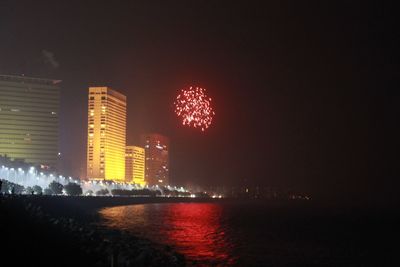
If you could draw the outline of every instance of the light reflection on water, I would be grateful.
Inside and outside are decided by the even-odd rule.
[[[143,236],[157,243],[170,245],[177,251],[185,255],[189,261],[189,265],[196,259],[195,265],[206,266],[292,266],[382,266],[382,264],[371,264],[375,256],[379,263],[382,258],[388,257],[386,253],[380,254],[380,248],[386,240],[380,239],[371,243],[371,238],[375,235],[385,237],[390,235],[381,235],[381,230],[388,226],[388,233],[395,232],[397,225],[391,214],[377,214],[350,208],[329,208],[306,202],[279,202],[271,203],[242,201],[240,202],[206,203],[162,204],[149,204],[110,208],[106,208],[100,211],[104,226],[130,231],[135,235]],[[389,218],[382,221],[382,228],[376,228],[377,222],[383,218]],[[379,229],[379,234],[370,231],[375,228]],[[365,227],[360,227],[360,222],[365,223]]]
[[[185,255],[187,259],[197,261],[198,264],[211,265],[219,264],[226,265],[231,265],[235,263],[235,258],[232,252],[232,245],[229,241],[226,232],[226,226],[222,225],[222,208],[219,204],[205,203],[179,203],[175,204],[154,204],[138,205],[115,207],[102,209],[100,213],[103,219],[103,225],[109,227],[128,231],[134,234],[148,238],[155,242],[169,245],[179,252]]]

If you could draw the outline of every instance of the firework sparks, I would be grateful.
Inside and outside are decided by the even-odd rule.
[[[213,117],[215,114],[211,106],[211,99],[205,93],[206,89],[198,87],[190,87],[187,89],[182,89],[180,94],[176,98],[175,103],[175,112],[177,116],[182,118],[182,125],[192,126],[195,128],[199,128],[203,131],[211,125]]]

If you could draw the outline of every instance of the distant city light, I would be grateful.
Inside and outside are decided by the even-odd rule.
[[[203,131],[211,125],[213,117],[215,114],[211,105],[211,99],[205,93],[206,89],[191,86],[187,89],[182,89],[180,94],[176,97],[175,103],[175,112],[178,117],[182,117],[182,125],[192,126],[195,128],[199,127]]]

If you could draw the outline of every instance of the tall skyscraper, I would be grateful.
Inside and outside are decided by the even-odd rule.
[[[145,150],[145,181],[150,185],[169,185],[169,157],[168,153],[169,149],[169,139],[163,135],[157,134],[145,134],[141,136],[141,143]]]
[[[87,157],[87,178],[93,180],[105,180],[124,181],[125,179],[126,119],[126,97],[120,93],[107,87],[89,87],[88,112],[88,134]]]
[[[144,148],[136,146],[127,146],[126,149],[126,159],[125,163],[126,169],[125,168],[126,177],[125,181],[129,183],[133,183],[142,185],[143,186],[146,184],[145,179],[145,152]]]
[[[59,132],[58,128],[59,119],[58,115],[59,109],[59,99],[60,91],[59,86],[60,80],[56,80],[33,78],[21,76],[0,75],[0,155],[4,156],[6,155],[13,160],[21,160],[43,168],[48,168],[53,169],[57,166],[58,144]]]

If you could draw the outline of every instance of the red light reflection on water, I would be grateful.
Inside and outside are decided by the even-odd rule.
[[[229,246],[226,241],[225,233],[220,225],[221,207],[213,204],[178,204],[168,206],[169,222],[172,226],[167,233],[167,238],[171,243],[176,244],[180,252],[186,255],[190,258],[212,262],[216,262],[228,264],[229,262]]]
[[[232,245],[228,240],[225,227],[221,223],[221,219],[222,207],[216,204],[206,203],[183,203],[181,204],[163,204],[137,205],[125,207],[121,207],[107,208],[99,211],[105,220],[104,225],[111,227],[130,231],[135,234],[139,234],[156,242],[170,245],[177,251],[185,255],[188,260],[195,260],[197,265],[233,265],[235,261],[231,251]]]

